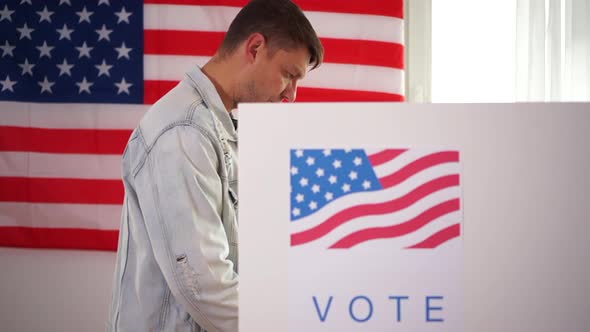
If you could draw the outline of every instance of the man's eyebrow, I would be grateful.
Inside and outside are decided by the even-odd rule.
[[[296,77],[299,78],[303,78],[305,74],[305,72],[303,72],[296,66],[289,66],[289,71],[294,72]]]

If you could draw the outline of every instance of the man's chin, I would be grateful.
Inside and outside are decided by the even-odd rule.
[[[271,98],[272,99],[262,100],[255,100],[247,101],[250,103],[276,103],[282,101],[280,100],[274,100]]]

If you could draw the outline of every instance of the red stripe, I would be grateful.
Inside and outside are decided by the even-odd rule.
[[[456,151],[447,151],[445,152],[439,152],[432,154],[426,156],[412,162],[396,172],[379,179],[383,188],[390,188],[400,183],[415,174],[425,169],[441,164],[455,162],[459,162],[459,153]]]
[[[376,15],[403,18],[403,0],[365,0],[361,1],[357,0],[293,0],[303,11],[312,11],[346,13],[359,14]],[[249,1],[247,0],[144,0],[144,4],[167,4],[190,5],[244,7]]]
[[[402,69],[404,68],[404,45],[379,41],[357,40],[351,40],[328,38],[320,38],[320,39],[325,50],[324,55],[324,62],[329,63],[354,64],[381,66]]]
[[[403,101],[404,97],[400,95],[379,92],[347,90],[303,87],[299,87],[297,91],[297,102],[376,102],[380,101],[399,102]],[[144,81],[144,104],[153,104],[171,89],[179,83],[176,81],[159,81],[152,80],[148,81]]]
[[[146,80],[144,83],[144,104],[152,105],[173,88],[180,82],[176,81],[167,81]]]
[[[425,240],[419,243],[407,248],[413,248],[428,249],[435,248],[448,241],[452,239],[460,236],[460,224],[457,223],[446,228],[436,233],[429,237]]]
[[[56,153],[99,154],[122,154],[125,146],[131,134],[131,130],[99,129],[54,129],[23,127],[0,126],[0,151],[14,151]]]
[[[401,44],[376,41],[327,38],[320,38],[325,50],[324,61],[328,63],[353,64],[380,66],[402,69],[404,68],[404,48]],[[220,45],[225,33],[221,32],[195,31],[157,30],[144,30],[144,54],[169,55],[212,56]]]
[[[184,55],[207,56],[211,56],[215,53],[221,42],[226,32],[194,31],[160,30],[144,30],[144,54],[169,55]]]
[[[400,102],[404,101],[404,96],[396,94],[378,92],[335,89],[304,87],[299,87],[297,90],[297,102],[387,102]]]
[[[347,249],[359,244],[370,240],[391,238],[403,236],[416,231],[436,219],[452,212],[459,210],[459,199],[454,199],[439,204],[429,209],[412,219],[403,223],[385,227],[377,227],[365,229],[355,232],[345,237],[333,244],[330,248]]]
[[[40,248],[65,249],[104,250],[113,251],[117,251],[117,246],[118,230],[73,229],[45,228],[13,227],[0,227],[0,246],[13,247]]]
[[[337,227],[356,218],[372,215],[380,215],[392,213],[403,209],[425,197],[437,191],[450,187],[459,185],[459,175],[448,175],[430,181],[418,187],[411,192],[399,198],[386,202],[375,204],[366,204],[351,207],[338,212],[320,224],[310,229],[297,233],[291,234],[291,246],[299,245],[316,240],[330,232]]]
[[[406,149],[387,149],[374,154],[368,156],[368,158],[372,166],[375,167],[390,161],[394,159],[401,154],[406,151],[408,150]]]
[[[0,201],[11,202],[56,203],[104,204],[122,204],[124,195],[124,188],[121,180],[76,179],[44,178],[8,177],[0,177]]]

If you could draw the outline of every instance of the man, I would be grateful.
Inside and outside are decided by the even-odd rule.
[[[254,0],[246,5],[234,19],[219,49],[209,62],[201,68],[196,67],[173,89],[151,107],[132,134],[125,150],[122,162],[125,191],[112,301],[108,326],[109,331],[238,331],[238,307],[237,172],[238,168],[237,145],[237,122],[230,117],[230,112],[241,102],[275,102],[295,100],[298,80],[303,78],[310,65],[312,69],[322,64],[323,49],[312,27],[299,8],[288,0]]]

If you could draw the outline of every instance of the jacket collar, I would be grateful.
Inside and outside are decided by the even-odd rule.
[[[228,135],[228,140],[237,141],[237,133],[229,113],[226,109],[218,93],[210,79],[206,76],[198,66],[195,66],[192,70],[186,73],[187,77],[185,80],[190,85],[197,90],[202,97],[207,107],[211,109],[225,130]]]

